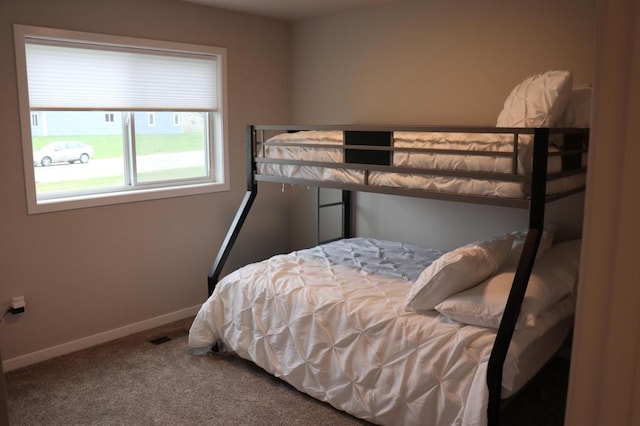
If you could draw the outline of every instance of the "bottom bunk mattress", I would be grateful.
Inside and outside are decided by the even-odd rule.
[[[302,391],[353,415],[377,424],[402,425],[485,425],[488,394],[486,383],[487,363],[496,334],[496,329],[462,324],[433,311],[411,312],[405,310],[406,299],[413,283],[425,268],[441,256],[443,252],[393,242],[362,238],[353,238],[274,257],[239,269],[222,279],[198,313],[190,330],[189,345],[193,348],[210,348],[214,343],[247,359]],[[567,298],[538,317],[535,326],[517,329],[512,340],[503,375],[503,398],[515,392],[553,355],[569,332],[574,301]]]

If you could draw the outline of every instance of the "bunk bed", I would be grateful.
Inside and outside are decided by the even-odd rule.
[[[584,190],[589,131],[585,128],[549,127],[559,124],[572,90],[570,74],[562,73],[560,87],[548,84],[549,73],[528,78],[509,95],[496,127],[411,126],[248,126],[247,191],[209,274],[209,297],[198,313],[190,331],[190,347],[233,351],[301,390],[357,417],[381,424],[498,424],[502,399],[516,393],[554,353],[570,331],[578,266],[579,240],[552,245],[552,234],[544,225],[545,204]],[[362,191],[523,208],[529,210],[529,229],[475,242],[448,252],[350,235],[350,191]],[[344,209],[343,239],[282,255],[238,269],[219,281],[221,270],[257,194],[259,181],[343,189]],[[541,121],[502,126],[510,100],[538,78],[548,78],[542,85],[554,95]]]

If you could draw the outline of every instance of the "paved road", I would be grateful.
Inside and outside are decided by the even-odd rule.
[[[46,167],[34,167],[34,173],[36,182],[43,183],[56,182],[89,178],[122,175],[124,172],[123,159],[102,159],[96,160],[92,159],[87,163],[83,164],[78,162],[73,164],[63,163],[56,164]],[[203,159],[203,153],[199,151],[167,154],[157,154],[144,156],[140,156],[138,160],[138,171],[142,172],[158,170],[163,170],[187,167],[201,166]]]

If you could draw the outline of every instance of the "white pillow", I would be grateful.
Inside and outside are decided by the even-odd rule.
[[[503,263],[503,269],[505,268],[516,267],[519,262],[522,251],[526,240],[527,230],[513,231],[512,233],[515,237],[511,249]],[[538,258],[546,253],[551,247],[553,243],[555,231],[551,228],[544,228],[536,257]]]
[[[498,116],[497,127],[553,127],[558,124],[566,109],[572,90],[572,74],[568,71],[559,71],[553,70],[541,74],[537,74],[529,77],[515,87],[505,101],[504,106]]]
[[[550,248],[546,255],[537,260],[528,284],[516,327],[532,327],[536,325],[536,317],[574,291],[578,275],[581,240],[572,240],[557,244]],[[511,270],[499,273],[477,286],[448,298],[436,306],[436,310],[450,319],[467,324],[492,328],[498,328],[513,281],[515,271]]]
[[[497,271],[511,248],[514,237],[511,233],[484,241],[472,243],[458,248],[443,255],[426,268],[412,286],[406,300],[405,307],[406,311],[416,311],[433,310],[436,305],[451,295],[467,289],[479,283]]]
[[[591,110],[592,86],[588,85],[581,85],[573,88],[571,92],[568,104],[566,110],[560,123],[561,127],[570,127],[589,128],[591,123]]]

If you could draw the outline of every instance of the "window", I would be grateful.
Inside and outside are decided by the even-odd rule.
[[[225,50],[214,47],[110,36],[19,25],[14,26],[21,114],[32,119],[22,128],[29,213],[229,190],[225,117]],[[47,122],[35,132],[38,121]]]

